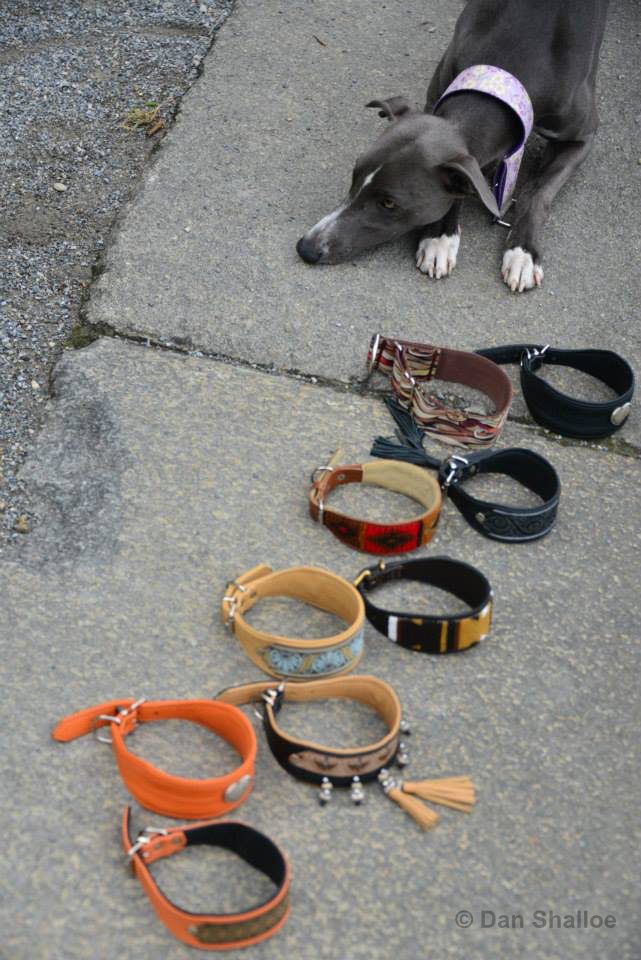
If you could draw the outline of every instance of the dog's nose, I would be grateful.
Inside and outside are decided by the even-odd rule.
[[[321,251],[316,247],[312,246],[305,236],[302,236],[295,247],[300,257],[307,263],[313,264],[319,261],[321,257]]]

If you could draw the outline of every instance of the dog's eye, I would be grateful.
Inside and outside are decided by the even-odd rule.
[[[386,209],[391,210],[396,208],[396,204],[391,198],[385,197],[379,200],[380,205]]]

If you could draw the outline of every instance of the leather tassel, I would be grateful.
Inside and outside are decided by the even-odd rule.
[[[376,438],[371,450],[372,455],[383,458],[403,460],[421,466],[434,468],[439,466],[440,461],[426,454],[423,447],[423,437],[417,424],[411,412],[404,408],[395,397],[388,397],[384,400],[397,426],[396,435],[400,443],[395,443],[392,438],[380,437]]]
[[[386,791],[387,795],[406,811],[416,822],[420,826],[424,829],[429,829],[433,827],[438,823],[439,815],[426,806],[420,799],[406,792],[399,786],[393,787]]]
[[[476,794],[474,785],[468,776],[455,777],[413,782],[403,782],[402,787],[403,791],[433,803],[447,806],[462,812],[470,812],[473,805],[476,801]]]
[[[384,793],[411,815],[418,825],[425,829],[429,829],[435,826],[439,819],[438,814],[426,807],[421,800],[403,791],[403,783],[393,778],[388,770],[382,769],[379,773],[378,778]]]

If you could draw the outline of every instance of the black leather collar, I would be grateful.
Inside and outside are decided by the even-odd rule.
[[[478,354],[498,364],[521,363],[520,379],[524,399],[535,421],[558,434],[577,439],[595,439],[609,436],[621,427],[629,415],[634,388],[634,373],[625,359],[612,351],[593,349],[567,350],[538,345],[517,344],[478,350]],[[544,362],[577,369],[602,381],[615,392],[616,397],[606,402],[592,402],[576,399],[558,390],[536,375]]]
[[[486,637],[490,630],[492,607],[492,590],[486,577],[472,565],[445,557],[418,559],[387,564],[381,561],[377,568],[367,568],[356,578],[355,583],[364,600],[367,619],[380,632],[399,645],[411,650],[433,654],[457,652],[471,647]],[[397,579],[414,580],[449,592],[465,602],[470,609],[460,614],[446,617],[384,610],[374,605],[369,598],[369,593],[382,583]]]
[[[406,460],[418,465],[438,470],[443,492],[447,494],[471,526],[489,538],[506,542],[524,542],[540,538],[549,532],[556,519],[561,490],[560,481],[554,467],[541,455],[523,448],[477,452],[451,456],[442,462],[426,453],[423,448],[423,438],[410,413],[393,398],[386,398],[387,407],[397,424],[401,445],[387,438],[378,437],[371,448],[372,455],[390,459]],[[464,481],[474,474],[499,473],[511,477],[541,498],[541,504],[533,507],[513,507],[474,497],[463,486]]]

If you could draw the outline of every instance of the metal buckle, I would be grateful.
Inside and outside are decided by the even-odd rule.
[[[374,576],[376,571],[372,571],[370,568],[366,568],[358,574],[356,578],[352,582],[355,587],[358,587],[359,585],[365,578]],[[379,559],[377,566],[379,571],[384,571],[386,568],[386,563],[384,559]]]
[[[312,485],[316,485],[318,481],[316,475],[320,472],[329,472],[333,471],[334,467],[328,464],[316,467],[312,472],[310,476],[310,482]]]
[[[445,460],[442,465],[448,471],[443,480],[442,484],[442,488],[446,489],[451,485],[453,481],[462,471],[465,467],[469,466],[469,461],[464,456],[454,455]]]
[[[545,353],[549,350],[551,344],[547,344],[539,350],[536,348],[531,348],[526,347],[524,350],[524,354],[528,361],[535,359],[544,357]],[[520,362],[523,363],[523,358]]]
[[[379,347],[382,339],[381,335],[377,333],[372,338],[370,342],[370,348],[369,353],[370,353],[367,372],[367,380],[369,378],[378,364],[379,351]]]
[[[231,629],[235,616],[237,607],[239,602],[237,596],[233,595],[225,594],[221,601],[224,603],[226,602],[230,604],[224,624],[226,628]],[[225,588],[227,590],[230,586],[241,592],[247,592],[247,587],[232,579],[227,581]]]
[[[138,835],[134,843],[127,852],[127,863],[131,865],[133,858],[145,845],[149,843],[153,836],[158,835],[163,835],[165,836],[169,834],[169,830],[164,828],[158,828],[149,826],[143,829]]]
[[[261,694],[261,700],[273,708],[276,704],[284,695],[284,682],[282,682],[275,688],[269,688]],[[254,708],[254,715],[263,722],[265,719],[265,714]]]
[[[105,714],[97,716],[96,720],[105,720],[120,725],[121,719],[127,716],[133,712],[147,700],[144,696],[126,708],[116,708],[116,715],[110,715]],[[100,728],[94,724],[94,736],[97,741],[109,744],[113,742],[111,736],[101,735],[99,732]]]

